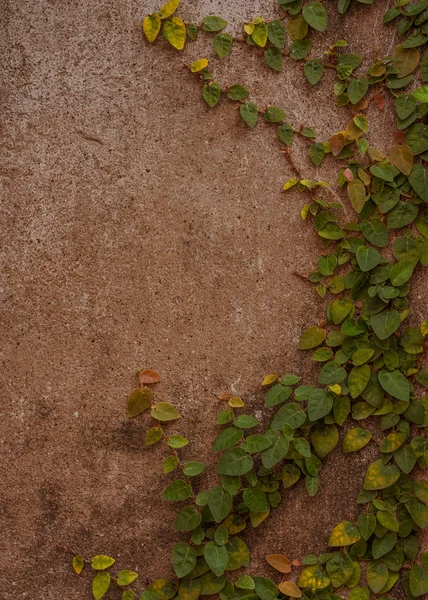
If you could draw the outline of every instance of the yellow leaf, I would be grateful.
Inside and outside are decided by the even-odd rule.
[[[264,379],[262,383],[263,386],[266,386],[271,384],[277,381],[278,377],[276,374],[268,374]]]
[[[390,162],[402,173],[407,176],[411,173],[413,165],[413,154],[410,148],[406,145],[393,145],[390,150]]]
[[[427,335],[428,333],[428,320],[424,320],[421,325],[421,332],[423,336]]]
[[[251,23],[245,23],[243,27],[244,27],[244,31],[249,35],[251,36],[254,31],[255,27],[255,25],[252,21]]]
[[[186,36],[186,28],[184,22],[178,17],[174,17],[169,21],[165,21],[163,28],[163,34],[165,38],[172,46],[181,51],[184,47]]]
[[[74,570],[77,574],[81,573],[84,567],[84,560],[82,556],[78,555],[73,557],[72,564]]]
[[[266,560],[273,568],[282,573],[289,573],[291,570],[291,563],[289,559],[285,555],[279,554],[269,554],[266,556]]]
[[[154,42],[158,35],[161,27],[161,20],[158,14],[153,14],[145,17],[143,21],[143,31],[145,35],[149,42]]]
[[[190,69],[192,73],[195,73],[200,71],[204,69],[208,66],[209,62],[207,58],[203,58],[195,61],[191,64]]]
[[[250,521],[253,528],[255,528],[259,526],[269,515],[270,511],[270,506],[266,512],[257,512],[250,510]]]
[[[346,137],[348,140],[353,141],[357,139],[363,135],[364,131],[358,127],[354,121],[353,120],[348,123],[348,124],[345,131]]]
[[[385,157],[383,153],[377,149],[369,146],[368,150],[368,154],[372,162],[375,162],[382,161]]]
[[[305,568],[302,572],[299,578],[298,583],[299,588],[311,588],[313,591],[325,589],[330,584],[330,580],[325,573],[320,565],[312,565]]]
[[[229,406],[233,407],[234,408],[239,408],[244,406],[244,404],[243,400],[239,397],[234,396],[230,398],[228,402]]]
[[[161,19],[165,19],[172,15],[175,12],[179,5],[181,0],[170,0],[164,5],[163,5],[159,11],[159,15]]]
[[[362,168],[359,168],[358,171],[358,176],[364,184],[364,185],[369,186],[371,181],[371,178],[369,174],[365,172]]]
[[[305,20],[302,15],[296,15],[291,17],[288,21],[287,26],[287,30],[290,36],[293,41],[303,39],[307,35],[308,31],[308,24]]]
[[[353,544],[361,539],[361,535],[357,527],[350,521],[343,521],[336,526],[331,533],[329,538],[328,545],[331,546],[345,546]]]
[[[284,184],[283,188],[284,190],[288,190],[290,188],[294,186],[299,182],[299,178],[294,178],[289,180]]]
[[[292,598],[299,598],[303,595],[300,589],[297,585],[296,583],[289,581],[283,581],[278,585],[278,589],[284,594]]]
[[[419,63],[420,58],[420,54],[417,48],[405,48],[401,45],[397,45],[394,57],[394,67],[398,69],[399,73],[397,75],[398,78],[402,78],[408,75],[415,70]]]
[[[329,388],[332,392],[339,395],[340,393],[341,395],[341,386],[338,384],[333,384],[335,385],[330,385]]]

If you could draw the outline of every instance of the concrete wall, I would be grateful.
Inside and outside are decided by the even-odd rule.
[[[199,83],[182,66],[207,53],[205,44],[197,42],[180,55],[161,42],[151,47],[143,39],[140,24],[144,15],[158,8],[158,1],[110,0],[6,0],[1,10],[4,50],[2,200],[2,392],[0,436],[3,455],[0,501],[2,561],[0,588],[5,599],[90,598],[88,579],[76,578],[69,567],[72,553],[115,555],[121,568],[139,569],[142,579],[171,575],[169,554],[176,537],[171,533],[173,510],[159,498],[166,481],[160,474],[163,450],[143,450],[148,419],[126,420],[125,407],[138,367],[152,367],[163,375],[155,397],[174,402],[185,418],[176,428],[193,439],[185,457],[211,460],[207,449],[215,435],[213,421],[221,406],[215,395],[228,390],[245,397],[252,413],[263,406],[259,383],[267,372],[298,372],[310,383],[314,372],[309,359],[295,351],[301,330],[324,316],[324,306],[311,286],[293,272],[310,272],[322,249],[309,225],[302,223],[299,212],[306,199],[297,193],[281,194],[282,183],[293,174],[276,141],[275,128],[261,124],[253,132],[244,126],[233,106],[224,102],[210,112],[200,98]],[[293,559],[324,548],[330,527],[356,510],[355,500],[365,469],[376,451],[372,450],[344,460],[339,450],[322,470],[322,490],[310,501],[302,488],[288,495],[283,506],[260,534],[253,536],[255,574],[267,551],[284,551]],[[348,109],[334,107],[332,71],[316,89],[307,84],[300,65],[289,62],[281,75],[267,69],[258,53],[239,47],[224,64],[214,58],[215,71],[222,84],[247,84],[260,105],[281,104],[292,124],[314,126],[323,141],[349,121]],[[356,6],[346,20],[338,19],[334,2],[328,3],[331,24],[326,35],[314,34],[314,56],[320,56],[330,43],[346,37],[352,49],[374,59],[376,44],[383,55],[391,52],[396,42],[393,29],[383,28],[384,1],[371,8]],[[252,2],[183,0],[182,17],[199,19],[213,11],[231,21],[238,33],[239,23],[259,13],[267,18],[279,13],[273,0]],[[371,143],[385,150],[393,141],[393,111],[369,109]],[[299,139],[294,153],[305,174],[335,180],[338,165],[328,159],[320,170],[307,162],[307,143]],[[426,317],[426,274],[417,275],[412,295],[415,323]]]

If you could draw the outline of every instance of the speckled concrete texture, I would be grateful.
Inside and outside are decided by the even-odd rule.
[[[208,448],[215,435],[214,419],[221,405],[215,395],[228,390],[245,397],[251,412],[262,409],[261,380],[267,372],[298,372],[309,384],[316,373],[308,358],[295,350],[301,330],[323,317],[324,308],[313,288],[294,272],[308,273],[324,248],[298,214],[306,198],[296,192],[281,193],[282,183],[293,174],[276,140],[275,128],[261,124],[252,132],[243,125],[233,105],[223,102],[211,112],[202,102],[198,82],[182,66],[206,53],[205,43],[197,41],[180,54],[168,48],[162,40],[150,47],[140,33],[142,16],[158,8],[158,0],[37,0],[6,0],[2,6],[3,108],[1,247],[1,325],[2,393],[0,435],[2,452],[0,502],[2,565],[0,572],[0,596],[6,600],[90,599],[89,578],[74,576],[70,566],[72,553],[114,555],[120,568],[138,569],[142,580],[171,575],[169,556],[176,537],[171,531],[174,512],[160,497],[166,479],[160,475],[163,449],[144,450],[147,418],[127,421],[124,407],[138,367],[152,367],[163,375],[156,391],[156,399],[172,401],[186,419],[171,428],[189,436],[193,442],[182,452],[186,458],[201,458],[213,464]],[[255,547],[251,573],[261,572],[265,551],[284,551],[293,559],[324,548],[332,525],[356,511],[355,498],[374,450],[370,447],[358,456],[344,458],[339,450],[325,462],[320,494],[309,500],[302,486],[288,495],[270,522],[249,536]],[[213,68],[222,84],[247,84],[261,107],[269,103],[283,105],[292,124],[314,126],[322,141],[349,121],[348,109],[335,107],[330,70],[316,89],[307,84],[300,65],[287,60],[283,74],[270,72],[257,50],[239,47],[226,62],[212,57]],[[393,29],[382,26],[382,13],[391,2],[379,1],[373,7],[355,6],[344,20],[337,15],[334,2],[327,2],[331,22],[327,34],[313,34],[315,58],[337,39],[347,39],[351,48],[374,60],[377,45],[381,55],[390,54],[396,42]],[[239,23],[258,14],[268,18],[281,13],[273,0],[251,2],[182,0],[182,18],[198,20],[212,11],[227,18],[238,33]],[[392,111],[368,110],[371,143],[384,150],[393,142],[394,125]],[[337,165],[329,158],[319,170],[307,162],[307,142],[298,139],[293,151],[305,174],[335,181]],[[412,292],[413,322],[426,318],[426,274],[418,273]]]

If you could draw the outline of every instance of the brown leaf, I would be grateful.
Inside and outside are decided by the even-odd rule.
[[[367,99],[363,98],[357,104],[353,105],[352,104],[353,108],[359,112],[367,108],[369,104],[369,102]]]
[[[160,382],[161,378],[159,374],[155,371],[151,369],[146,369],[139,373],[140,381],[142,385],[145,384],[151,384]]]
[[[385,97],[382,95],[384,94],[375,94],[373,98],[376,105],[379,109],[383,110],[385,106]]]
[[[285,582],[281,582],[278,586],[279,590],[284,594],[291,597],[292,598],[300,598],[302,597],[302,593],[300,589],[297,585],[296,583],[289,581],[283,581]]]
[[[230,393],[229,395],[228,391],[217,396],[218,399],[221,400],[227,401],[230,397]]]
[[[346,141],[346,139],[343,133],[337,133],[330,138],[329,143],[332,152],[334,156],[337,156],[343,149],[345,145]]]
[[[289,559],[285,555],[279,554],[268,554],[266,557],[266,561],[274,568],[278,571],[282,573],[289,573],[291,570],[291,563]]]
[[[297,559],[294,559],[292,562],[292,566],[299,567],[303,564]]]
[[[393,135],[398,144],[400,145],[404,144],[405,140],[405,131],[395,131]]]

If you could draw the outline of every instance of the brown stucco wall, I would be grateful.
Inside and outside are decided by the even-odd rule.
[[[207,449],[215,434],[214,419],[221,406],[215,395],[230,390],[248,400],[251,412],[262,409],[261,380],[267,372],[297,371],[309,383],[315,372],[309,359],[295,350],[301,330],[323,317],[324,306],[311,286],[293,272],[309,272],[323,248],[298,214],[306,199],[297,193],[281,194],[282,183],[293,174],[275,139],[275,129],[261,124],[251,133],[232,106],[224,102],[212,112],[202,103],[197,81],[181,66],[207,52],[199,42],[180,55],[161,42],[152,47],[143,41],[140,25],[143,16],[159,7],[157,0],[37,0],[6,0],[1,9],[4,78],[3,99],[1,294],[2,393],[0,431],[2,453],[0,503],[2,562],[0,573],[2,599],[50,600],[91,597],[88,579],[75,577],[69,564],[73,553],[114,555],[120,567],[140,570],[143,579],[171,575],[169,556],[176,537],[171,533],[174,510],[159,497],[166,481],[161,474],[162,449],[143,450],[147,419],[126,420],[125,404],[138,367],[151,367],[163,374],[156,398],[174,402],[185,418],[176,428],[193,439],[184,456],[211,460]],[[302,487],[288,495],[282,507],[253,538],[255,575],[267,551],[283,551],[293,559],[324,548],[331,526],[356,511],[355,498],[375,449],[370,447],[363,454],[344,458],[339,450],[325,462],[320,494],[309,500]],[[269,103],[283,105],[292,124],[314,126],[322,141],[343,127],[350,116],[346,109],[334,107],[333,73],[327,72],[322,84],[314,89],[306,83],[301,67],[288,61],[283,74],[272,73],[255,54],[238,47],[228,61],[213,60],[221,82],[248,84],[260,106]],[[381,16],[389,2],[378,1],[375,7],[355,7],[345,21],[337,17],[334,2],[328,2],[331,23],[327,33],[313,35],[315,57],[337,39],[346,38],[351,49],[374,59],[375,45],[383,55],[391,52],[396,42],[393,29],[383,27]],[[273,0],[253,2],[183,0],[182,17],[198,19],[213,11],[238,26],[258,13],[268,18],[278,13]],[[385,150],[393,142],[393,111],[369,109],[371,143]],[[297,140],[294,155],[306,174],[334,181],[338,165],[329,160],[318,170],[306,158],[308,144]],[[413,322],[426,318],[427,275],[419,271],[412,291]]]

